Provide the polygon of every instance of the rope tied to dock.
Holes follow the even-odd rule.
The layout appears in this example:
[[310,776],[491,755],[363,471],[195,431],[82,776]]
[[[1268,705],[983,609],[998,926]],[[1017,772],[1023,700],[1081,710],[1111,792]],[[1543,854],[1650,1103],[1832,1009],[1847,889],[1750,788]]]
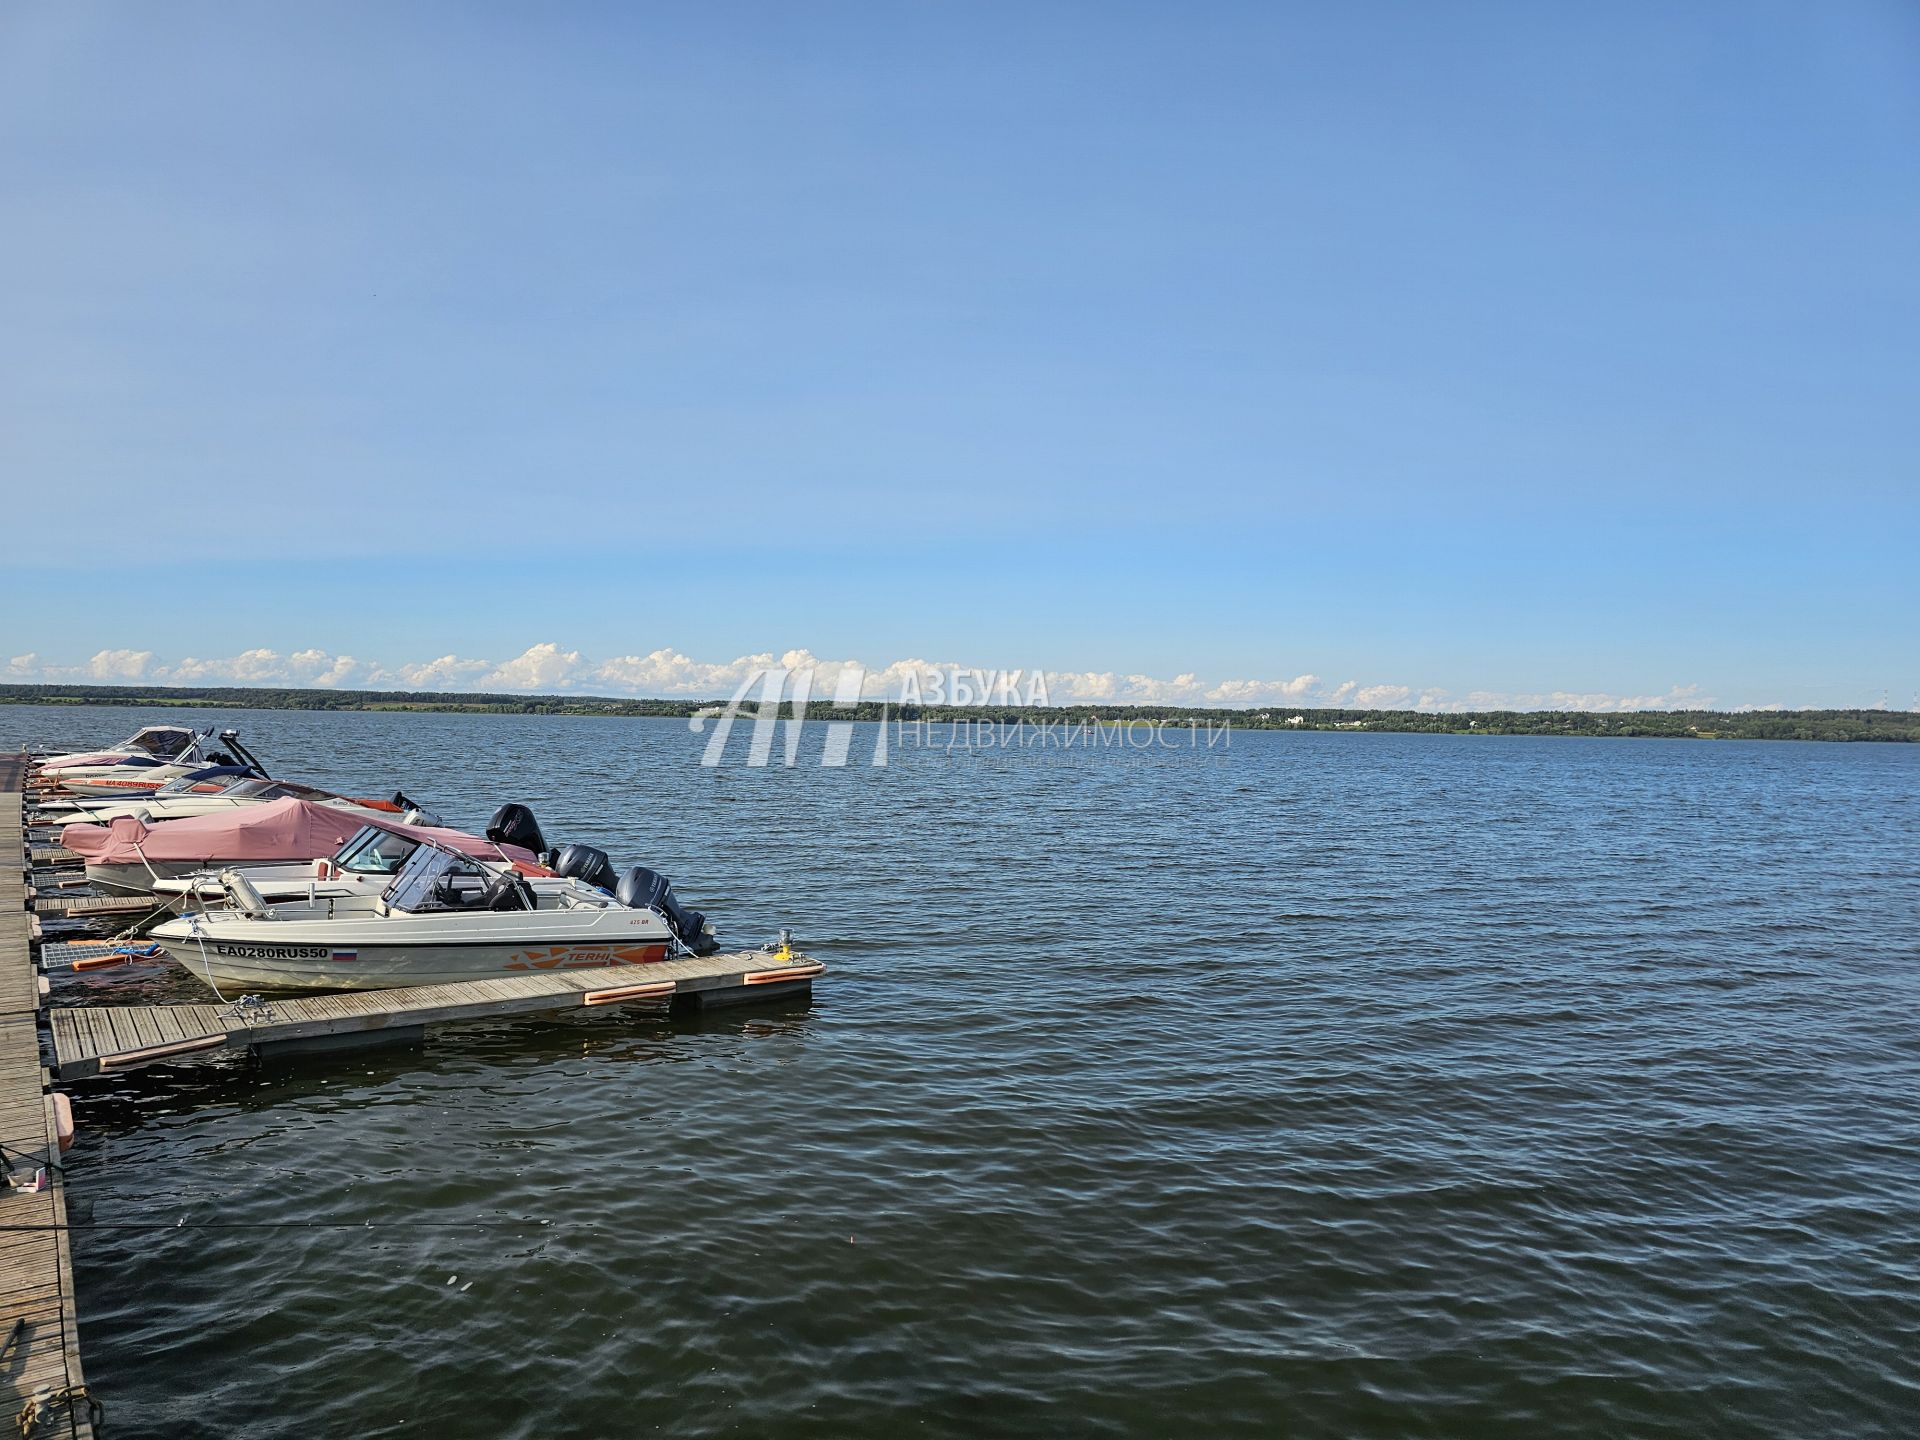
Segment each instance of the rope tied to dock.
[[186,913],[190,934],[195,941],[202,959],[206,982],[223,1005],[231,1004],[214,979],[204,939],[200,927],[200,913],[189,909]]
[[224,1006],[220,1013],[241,1023],[242,1027],[250,1031],[258,1025],[271,1024],[276,1018],[271,1000],[261,994],[249,993],[241,995]]
[[104,1425],[104,1405],[91,1394],[85,1384],[57,1388],[44,1387],[29,1398],[16,1417],[16,1430],[22,1440],[29,1440],[43,1420],[51,1418],[56,1408],[64,1407],[70,1418],[80,1403],[84,1401],[88,1423],[97,1433]]

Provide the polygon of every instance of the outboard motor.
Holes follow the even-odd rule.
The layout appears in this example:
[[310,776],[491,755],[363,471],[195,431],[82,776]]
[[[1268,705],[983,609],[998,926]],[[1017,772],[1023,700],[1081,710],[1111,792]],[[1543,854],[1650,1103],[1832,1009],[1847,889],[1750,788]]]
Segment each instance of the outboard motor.
[[560,848],[553,857],[550,868],[560,877],[577,879],[588,885],[611,892],[619,881],[606,853],[592,846],[576,843],[570,843]]
[[671,884],[665,877],[646,867],[636,866],[629,870],[616,889],[614,898],[623,906],[634,909],[654,909],[662,915],[683,945],[697,951],[703,947],[705,918],[701,912],[685,909],[678,904],[672,893]]
[[496,810],[484,832],[486,838],[496,844],[512,844],[530,851],[537,855],[544,853],[547,848],[544,838],[532,813],[524,804],[506,803]]

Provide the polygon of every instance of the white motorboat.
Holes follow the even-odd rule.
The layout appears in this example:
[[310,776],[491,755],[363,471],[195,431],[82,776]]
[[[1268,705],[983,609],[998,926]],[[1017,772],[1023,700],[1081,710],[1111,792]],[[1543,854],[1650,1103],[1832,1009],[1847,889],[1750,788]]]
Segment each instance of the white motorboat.
[[270,902],[238,869],[221,872],[227,908],[189,911],[149,932],[174,961],[218,990],[353,990],[436,984],[562,969],[627,967],[665,960],[674,953],[703,953],[714,947],[704,916],[679,907],[665,878],[641,866],[629,871],[612,894],[575,876],[528,876],[507,862],[481,860],[435,841],[423,841],[377,894],[320,895]]
[[196,731],[186,726],[163,724],[144,727],[126,739],[95,751],[35,755],[35,762],[44,770],[108,763],[114,759],[135,756],[164,761],[176,759],[197,741],[209,735],[211,731]]
[[415,817],[410,823],[432,825],[440,823],[438,817],[398,791],[391,799],[345,796],[294,781],[268,779],[242,767],[220,767],[185,774],[146,797],[136,800],[103,797],[83,798],[43,806],[34,818],[41,823],[84,822],[107,824],[123,815],[137,817],[147,824],[205,816],[291,796],[345,810],[360,810]]
[[43,783],[69,795],[124,796],[151,794],[169,781],[206,766],[235,764],[235,758],[264,775],[264,767],[238,743],[237,731],[229,729],[217,734],[212,727],[198,731],[172,726],[152,726],[141,731],[117,748],[106,751],[54,757],[41,763],[38,774]]
[[191,770],[166,782],[149,795],[133,802],[124,796],[90,796],[50,794],[36,800],[30,818],[32,824],[45,825],[88,820],[103,816],[107,818],[135,807],[152,808],[157,801],[222,794],[243,781],[265,778],[261,773],[246,765],[220,765]]

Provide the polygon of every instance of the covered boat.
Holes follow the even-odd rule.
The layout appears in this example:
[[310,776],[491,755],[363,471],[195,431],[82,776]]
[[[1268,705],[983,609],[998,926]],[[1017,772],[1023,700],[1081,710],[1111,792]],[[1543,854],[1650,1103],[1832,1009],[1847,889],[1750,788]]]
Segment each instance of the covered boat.
[[356,990],[435,984],[565,969],[621,967],[661,961],[676,953],[707,953],[714,945],[704,916],[679,906],[665,877],[637,866],[618,881],[613,893],[572,876],[529,876],[511,863],[469,855],[436,840],[420,844],[377,894],[299,897],[272,903],[237,869],[221,873],[227,908],[186,913],[149,933],[179,965],[218,988]]
[[403,826],[398,814],[387,820],[374,810],[347,808],[291,797],[198,817],[151,824],[133,815],[122,815],[108,824],[76,823],[63,828],[60,843],[84,857],[89,882],[115,893],[148,894],[158,880],[229,867],[305,864],[333,855],[370,821],[432,838],[459,853],[475,853],[533,864],[533,853],[456,831],[420,826]]

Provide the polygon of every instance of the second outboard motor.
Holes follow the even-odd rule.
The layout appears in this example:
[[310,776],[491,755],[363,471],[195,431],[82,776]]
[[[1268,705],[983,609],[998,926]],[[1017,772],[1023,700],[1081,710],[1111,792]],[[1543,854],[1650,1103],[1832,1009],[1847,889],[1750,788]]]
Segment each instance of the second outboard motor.
[[550,868],[562,878],[575,878],[591,886],[611,892],[619,881],[606,853],[594,847],[578,843],[571,843],[562,847],[555,853]]
[[532,813],[525,805],[508,802],[495,811],[484,832],[486,838],[496,844],[512,844],[530,851],[537,855],[544,853],[547,847],[544,838]]
[[671,884],[665,877],[646,867],[635,866],[622,878],[615,892],[616,901],[628,908],[652,908],[662,914],[683,945],[696,950],[702,947],[705,918],[700,912],[681,908],[672,894]]

